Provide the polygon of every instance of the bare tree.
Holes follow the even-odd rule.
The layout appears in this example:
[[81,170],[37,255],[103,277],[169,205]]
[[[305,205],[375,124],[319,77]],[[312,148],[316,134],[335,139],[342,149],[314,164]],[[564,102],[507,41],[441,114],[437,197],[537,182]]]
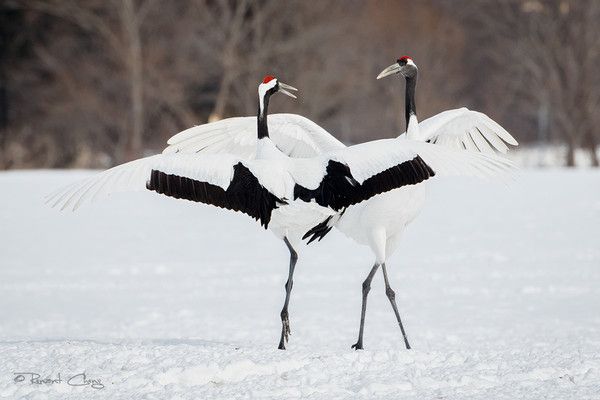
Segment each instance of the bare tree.
[[[144,100],[143,93],[144,81],[142,51],[141,26],[148,9],[155,1],[147,0],[139,2],[128,0],[109,2],[92,1],[82,2],[70,0],[59,1],[49,0],[23,0],[12,2],[13,7],[28,11],[42,13],[65,21],[73,25],[83,32],[96,36],[104,46],[103,50],[110,62],[117,64],[125,74],[124,80],[129,87],[130,106],[127,126],[118,137],[116,152],[117,160],[131,159],[140,155],[142,150],[142,135],[144,128]],[[73,84],[74,73],[68,70],[62,57],[53,54],[40,43],[35,43],[34,48],[39,58],[71,92],[78,92],[77,85]]]
[[506,105],[508,101],[518,108],[518,112],[513,109],[512,114],[528,115],[531,120],[535,120],[543,108],[548,110],[550,132],[556,137],[563,139],[567,144],[566,164],[573,167],[575,150],[583,146],[588,147],[593,165],[598,166],[596,147],[598,143],[600,116],[596,111],[600,101],[600,81],[596,72],[600,57],[600,29],[597,22],[600,18],[600,3],[593,0],[544,0],[534,1],[511,0],[502,2],[484,1],[481,7],[469,8],[471,22],[480,24],[477,40],[484,45],[479,48],[496,66],[495,73],[496,81],[491,83],[501,94],[493,100]]
[[121,6],[119,9],[119,15],[122,29],[127,48],[126,55],[126,63],[130,76],[131,116],[131,130],[129,135],[124,136],[126,139],[120,147],[124,149],[125,159],[133,159],[141,154],[142,146],[142,136],[144,120],[144,112],[143,93],[144,81],[143,70],[142,47],[140,35],[140,28],[143,18],[141,10],[149,4],[148,0],[139,7],[136,7],[133,0],[121,0]]

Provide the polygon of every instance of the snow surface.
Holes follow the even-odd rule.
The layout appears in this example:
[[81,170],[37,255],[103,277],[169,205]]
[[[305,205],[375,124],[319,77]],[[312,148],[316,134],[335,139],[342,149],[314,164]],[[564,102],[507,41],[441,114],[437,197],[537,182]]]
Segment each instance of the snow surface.
[[[42,195],[91,172],[0,172],[0,399],[294,399],[600,399],[600,171],[584,170],[523,171],[509,187],[463,180],[446,180],[432,186],[424,213],[413,223],[388,268],[413,350],[405,351],[393,313],[385,296],[380,272],[374,280],[368,306],[364,351],[350,350],[358,331],[361,283],[372,264],[370,252],[336,233],[301,252],[290,306],[292,335],[286,352],[277,350],[288,256],[284,245],[249,218],[205,206],[144,193],[123,194],[73,213],[52,211],[42,204]],[[15,382],[16,372],[38,372],[42,378],[61,375],[62,383],[33,385],[27,376],[23,382]],[[99,379],[105,389],[67,386],[68,377],[85,371],[88,379]]]

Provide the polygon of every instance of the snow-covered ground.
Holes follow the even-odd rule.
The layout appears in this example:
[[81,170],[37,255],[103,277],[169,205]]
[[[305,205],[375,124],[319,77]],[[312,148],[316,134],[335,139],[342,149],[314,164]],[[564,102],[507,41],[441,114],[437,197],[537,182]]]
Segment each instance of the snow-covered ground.
[[[292,335],[286,352],[276,350],[280,329],[279,315],[287,272],[286,247],[248,218],[209,207],[146,193],[124,194],[74,213],[61,214],[42,205],[42,195],[89,172],[0,172],[0,398],[13,399],[238,399],[600,399],[600,170],[523,171],[509,187],[462,180],[442,181],[432,186],[426,209],[407,232],[404,241],[388,266],[413,350],[405,350],[378,273],[369,299],[364,351],[351,351],[358,330],[361,284],[372,263],[369,252],[335,232],[324,241],[301,251],[290,308]],[[65,381],[85,370],[88,386],[70,386]],[[32,384],[28,372],[62,381],[52,384]],[[78,375],[70,383],[84,383]]]

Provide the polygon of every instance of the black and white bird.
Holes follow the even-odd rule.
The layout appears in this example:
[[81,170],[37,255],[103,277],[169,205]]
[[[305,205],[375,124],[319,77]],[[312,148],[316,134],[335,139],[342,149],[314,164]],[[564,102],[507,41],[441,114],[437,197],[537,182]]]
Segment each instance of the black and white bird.
[[465,157],[457,151],[448,151],[430,144],[412,141],[382,140],[330,151],[309,158],[291,158],[279,150],[270,137],[267,113],[270,96],[280,91],[293,97],[288,91],[294,89],[268,75],[259,86],[258,116],[255,120],[254,158],[247,159],[231,154],[198,154],[180,151],[168,152],[140,159],[115,167],[65,188],[50,196],[48,201],[52,206],[73,210],[104,195],[120,191],[149,190],[171,197],[185,199],[241,212],[251,216],[286,242],[292,254],[284,307],[282,311],[282,334],[279,347],[283,348],[289,332],[287,313],[295,262],[293,246],[298,244],[306,233],[321,222],[339,214],[353,204],[357,204],[378,194],[408,185],[415,185],[440,173],[461,171],[478,175],[509,168],[510,164],[504,160],[475,153]]
[[[494,176],[500,169],[488,170],[471,159],[473,151],[491,155],[508,151],[506,143],[517,146],[517,142],[508,132],[485,114],[463,108],[443,112],[418,123],[416,111],[415,93],[418,70],[411,58],[405,56],[399,58],[395,64],[385,69],[377,78],[399,73],[406,77],[406,109],[407,133],[391,140],[416,149],[424,142],[436,144],[435,149],[453,150],[455,157],[453,165],[439,165],[439,169],[433,169],[438,176],[449,175]],[[400,327],[406,347],[410,347],[395,301],[395,293],[390,285],[385,262],[394,252],[405,228],[419,213],[425,201],[426,191],[423,184],[415,184],[380,194],[362,203],[350,206],[341,213],[330,216],[306,233],[310,240],[321,239],[334,226],[356,242],[369,246],[374,253],[375,262],[363,284],[362,291],[363,296],[359,337],[353,348],[362,350],[366,304],[372,278],[381,265],[386,292]],[[238,117],[194,127],[180,133],[170,139],[164,153],[223,153],[236,154],[245,159],[253,159],[256,155],[255,117]],[[310,157],[345,148],[343,144],[314,122],[295,114],[275,114],[269,118],[271,139],[281,151],[292,157]],[[443,159],[443,151],[438,159],[426,158],[426,163],[433,164]],[[431,145],[423,151],[431,151]]]

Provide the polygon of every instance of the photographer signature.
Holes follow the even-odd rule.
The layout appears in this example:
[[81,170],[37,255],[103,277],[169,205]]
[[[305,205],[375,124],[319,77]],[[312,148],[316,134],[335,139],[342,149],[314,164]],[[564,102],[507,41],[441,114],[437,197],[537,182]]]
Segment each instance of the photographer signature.
[[65,383],[70,386],[80,387],[81,386],[88,386],[91,388],[99,390],[104,389],[104,385],[100,379],[93,379],[88,377],[85,372],[73,375],[67,379],[63,379],[60,372],[58,373],[56,379],[49,376],[42,378],[41,374],[30,372],[13,372],[14,376],[13,381],[16,383],[28,383],[31,385],[46,385],[61,384]]

